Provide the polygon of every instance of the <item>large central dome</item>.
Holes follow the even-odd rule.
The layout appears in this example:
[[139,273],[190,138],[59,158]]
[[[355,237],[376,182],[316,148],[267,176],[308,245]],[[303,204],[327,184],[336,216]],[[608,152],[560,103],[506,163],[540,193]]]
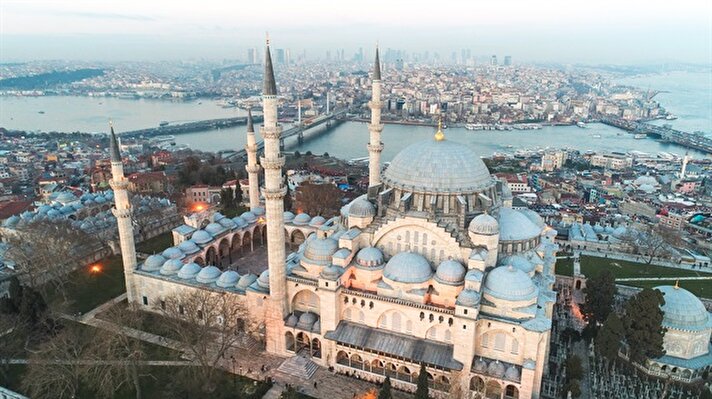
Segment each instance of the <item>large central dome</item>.
[[479,191],[492,185],[493,181],[484,162],[471,151],[466,145],[446,140],[428,140],[412,144],[397,154],[384,173],[383,179],[385,184],[413,192],[464,193]]

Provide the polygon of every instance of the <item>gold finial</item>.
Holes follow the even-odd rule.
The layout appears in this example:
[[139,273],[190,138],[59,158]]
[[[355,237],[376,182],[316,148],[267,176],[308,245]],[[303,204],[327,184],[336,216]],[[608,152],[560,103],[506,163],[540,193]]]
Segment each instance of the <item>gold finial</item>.
[[674,287],[675,289],[679,289],[679,278],[678,281],[677,279]]
[[438,123],[438,128],[434,136],[436,141],[441,141],[445,139],[445,135],[444,134],[442,131],[442,116],[439,116]]

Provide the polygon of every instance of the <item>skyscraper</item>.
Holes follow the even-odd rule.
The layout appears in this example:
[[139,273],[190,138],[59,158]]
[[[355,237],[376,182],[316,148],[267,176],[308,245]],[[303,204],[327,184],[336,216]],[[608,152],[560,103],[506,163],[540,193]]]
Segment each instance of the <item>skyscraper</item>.
[[247,51],[247,63],[250,64],[257,64],[258,62],[257,49],[253,48],[249,48]]
[[276,49],[276,60],[277,64],[285,64],[285,50],[283,49]]
[[490,65],[496,66],[497,65],[498,65],[497,57],[496,55],[492,55],[490,61]]
[[504,57],[504,64],[505,66],[509,66],[512,65],[512,57],[508,55]]

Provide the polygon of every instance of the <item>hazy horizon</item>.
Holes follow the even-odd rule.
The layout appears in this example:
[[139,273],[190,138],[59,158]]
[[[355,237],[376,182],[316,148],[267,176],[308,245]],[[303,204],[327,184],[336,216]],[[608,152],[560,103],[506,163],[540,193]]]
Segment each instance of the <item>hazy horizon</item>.
[[538,62],[628,64],[672,62],[712,65],[712,2],[683,0],[673,4],[657,0],[620,2],[606,0],[597,2],[551,0],[546,2],[507,0],[495,4],[460,1],[446,1],[423,6],[402,0],[385,2],[363,1],[345,6],[322,0],[301,3],[270,0],[257,3],[224,5],[212,0],[186,4],[162,0],[146,2],[35,1],[31,2],[0,0],[0,62],[17,62],[38,60],[139,61],[206,59],[214,60],[244,58],[246,48],[264,46],[265,31],[269,32],[274,47],[290,49],[294,57],[305,50],[309,59],[323,58],[326,50],[344,49],[347,59],[361,46],[368,55],[377,41],[382,47],[411,52],[438,52],[442,60],[449,60],[452,52],[470,48],[473,56],[510,55],[517,61]]

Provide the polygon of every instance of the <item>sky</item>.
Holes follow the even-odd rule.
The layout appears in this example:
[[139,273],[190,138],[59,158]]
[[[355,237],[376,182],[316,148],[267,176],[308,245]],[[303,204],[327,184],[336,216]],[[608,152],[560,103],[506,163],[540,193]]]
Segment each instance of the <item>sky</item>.
[[345,49],[347,58],[359,48],[370,49],[378,42],[382,48],[400,49],[410,52],[438,52],[442,58],[449,58],[452,51],[468,48],[476,56],[511,55],[516,61],[625,64],[671,62],[712,64],[712,1],[708,0],[597,0],[454,0],[422,1],[412,0],[350,1],[328,0],[240,0],[236,1],[128,0],[119,1],[35,0],[0,0],[0,62],[58,59],[100,61],[226,59],[244,58],[248,47],[262,47],[268,30],[274,48],[289,48],[294,55],[306,50],[308,58],[323,58],[327,50]]

